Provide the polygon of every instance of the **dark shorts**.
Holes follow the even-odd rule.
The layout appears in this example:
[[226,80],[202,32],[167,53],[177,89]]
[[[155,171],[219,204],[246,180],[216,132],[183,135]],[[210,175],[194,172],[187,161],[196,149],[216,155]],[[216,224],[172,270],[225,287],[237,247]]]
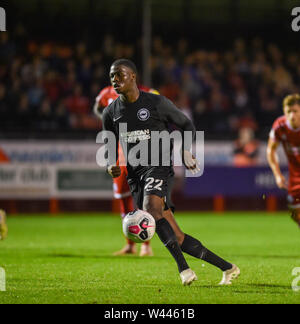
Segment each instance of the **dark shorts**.
[[173,168],[167,167],[149,167],[139,173],[139,176],[133,177],[128,176],[128,182],[131,192],[136,204],[139,209],[143,209],[144,197],[148,195],[155,195],[159,197],[164,198],[165,202],[165,210],[171,209],[174,213],[175,207],[171,199],[171,196],[174,179],[174,172]]

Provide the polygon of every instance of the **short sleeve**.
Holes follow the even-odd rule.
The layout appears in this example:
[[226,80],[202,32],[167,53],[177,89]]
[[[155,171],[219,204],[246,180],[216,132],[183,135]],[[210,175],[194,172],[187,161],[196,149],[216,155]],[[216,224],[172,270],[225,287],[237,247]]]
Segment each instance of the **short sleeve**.
[[106,89],[103,89],[96,98],[96,101],[98,105],[99,106],[103,108],[107,106],[107,103],[105,99],[105,96],[107,92]]
[[280,133],[280,125],[278,121],[279,120],[276,120],[273,125],[269,135],[269,138],[275,142],[278,142],[278,144],[281,140]]

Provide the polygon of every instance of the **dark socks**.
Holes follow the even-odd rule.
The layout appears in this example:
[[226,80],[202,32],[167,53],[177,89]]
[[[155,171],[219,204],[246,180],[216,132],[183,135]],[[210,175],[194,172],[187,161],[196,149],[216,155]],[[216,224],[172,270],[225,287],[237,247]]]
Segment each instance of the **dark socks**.
[[192,256],[203,260],[219,268],[223,271],[224,271],[228,270],[232,268],[232,264],[227,262],[210,251],[206,248],[196,239],[186,234],[183,242],[181,246],[181,250],[186,253]]
[[175,234],[173,230],[168,221],[164,218],[162,218],[156,222],[156,232],[158,235],[160,239],[167,248],[177,263],[178,267],[180,273],[185,270],[189,268],[189,267],[183,255]]

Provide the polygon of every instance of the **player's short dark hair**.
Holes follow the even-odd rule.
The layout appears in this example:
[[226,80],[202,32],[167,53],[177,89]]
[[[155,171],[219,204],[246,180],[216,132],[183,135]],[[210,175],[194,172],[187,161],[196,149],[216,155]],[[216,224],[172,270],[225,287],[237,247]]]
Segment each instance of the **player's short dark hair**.
[[286,106],[290,107],[296,104],[299,105],[300,105],[300,94],[292,94],[287,96],[286,96],[283,101],[283,108],[287,107]]
[[119,59],[115,61],[114,61],[112,65],[110,66],[118,66],[122,65],[127,67],[131,69],[135,74],[137,74],[137,70],[136,66],[131,60],[125,59]]

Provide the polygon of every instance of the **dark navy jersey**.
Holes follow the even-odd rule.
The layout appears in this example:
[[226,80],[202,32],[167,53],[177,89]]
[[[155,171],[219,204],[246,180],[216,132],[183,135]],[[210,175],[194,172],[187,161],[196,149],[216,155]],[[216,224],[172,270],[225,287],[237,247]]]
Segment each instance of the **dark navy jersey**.
[[[171,166],[172,147],[170,152],[163,149],[162,143],[154,141],[155,135],[164,131],[169,133],[170,125],[174,125],[182,132],[191,131],[191,138],[195,138],[195,129],[192,122],[169,100],[166,97],[140,91],[140,95],[137,101],[133,103],[122,102],[120,96],[114,101],[104,110],[103,119],[103,129],[114,133],[117,140],[121,143],[123,150],[129,157],[133,154],[137,153],[137,159],[139,152],[141,155],[141,143],[147,145],[148,152],[146,161],[142,161],[139,165],[132,165],[130,158],[127,161],[127,167],[129,176],[145,167],[148,162],[149,166],[162,166],[162,155],[167,154]],[[151,157],[151,147],[153,156],[153,151],[160,156],[158,165],[153,165],[153,160]],[[190,149],[192,142],[187,140],[184,144],[185,149]]]

